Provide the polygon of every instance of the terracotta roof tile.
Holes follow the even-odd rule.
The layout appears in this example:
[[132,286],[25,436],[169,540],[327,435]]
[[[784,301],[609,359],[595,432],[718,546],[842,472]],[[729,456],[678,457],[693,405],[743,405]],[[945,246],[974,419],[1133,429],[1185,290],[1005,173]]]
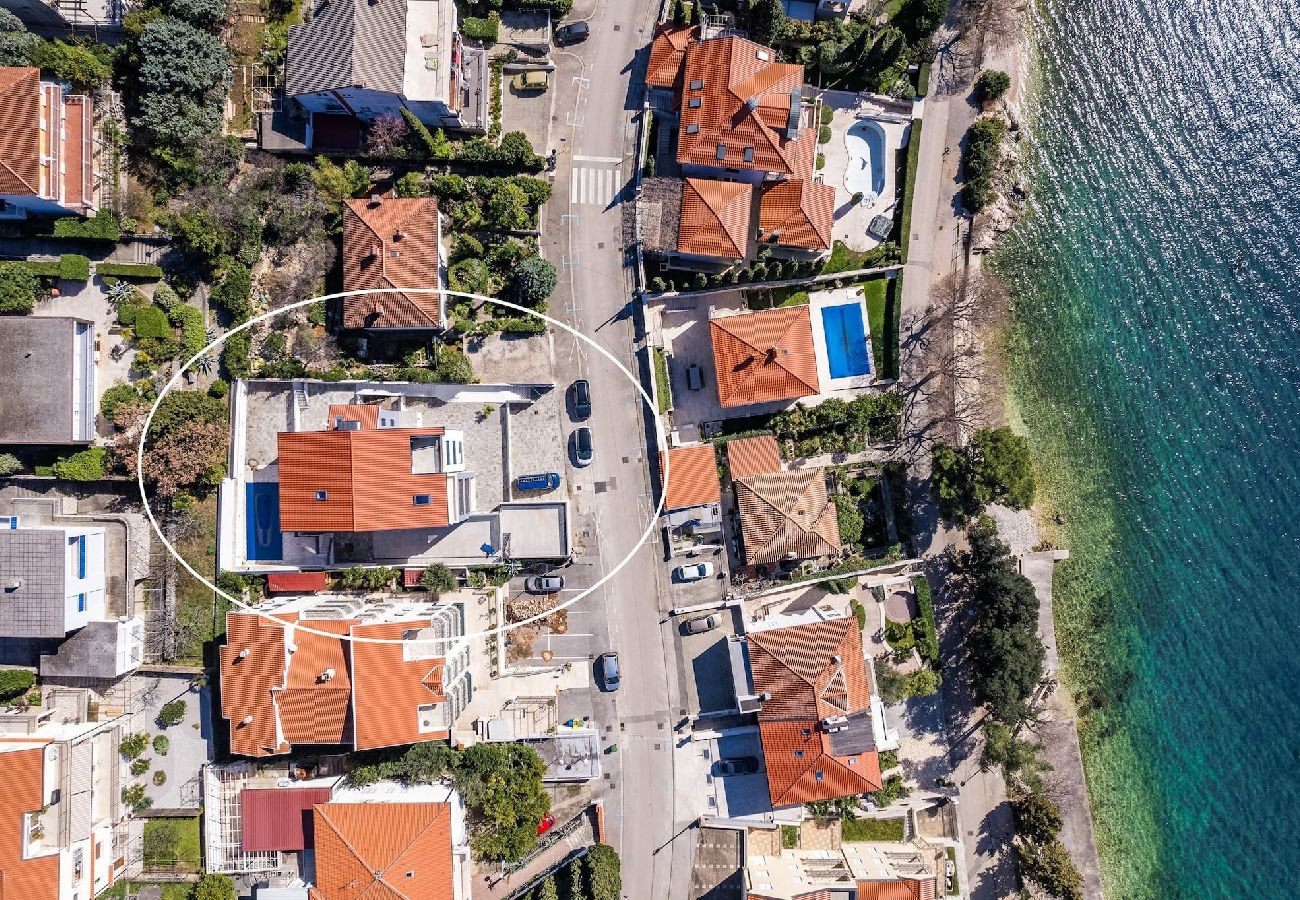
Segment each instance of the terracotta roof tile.
[[271,593],[311,593],[324,590],[327,586],[328,580],[325,572],[282,572],[267,574],[267,590]]
[[440,803],[331,803],[314,807],[316,879],[316,890],[329,900],[453,900],[453,867],[449,805]]
[[[289,751],[288,744],[277,738],[276,717],[273,689],[283,687],[285,665],[284,628],[255,613],[229,613],[227,617],[227,642],[219,651],[222,716],[229,720],[231,752],[242,756],[261,757]],[[248,716],[253,720],[244,724]]]
[[737,439],[726,442],[726,451],[729,473],[733,479],[746,477],[758,474],[777,472],[781,471],[781,465],[779,447],[774,437],[767,435]]
[[[278,435],[280,516],[282,529],[287,532],[364,531],[425,527],[446,527],[448,523],[445,473],[415,474],[411,472],[411,438],[442,435],[442,428],[368,430],[362,431],[283,432]],[[414,505],[415,495],[428,495],[430,499],[427,505]]]
[[[311,620],[302,624],[314,631],[326,632],[337,637],[326,637],[295,627],[292,638],[295,649],[290,655],[284,690],[274,692],[283,735],[290,744],[342,744],[351,742],[350,721],[351,686],[349,645],[343,636],[349,633],[354,620]],[[327,670],[332,672],[328,680],[324,677]]]
[[[442,671],[445,661],[441,656],[405,660],[405,647],[398,643],[354,642],[352,646],[354,699],[353,709],[355,746],[358,750],[400,745],[447,738],[449,730],[420,731],[420,706],[443,704],[446,698],[442,691]],[[402,639],[407,633],[430,624],[428,620],[355,626],[351,633],[355,636],[382,638],[393,641]],[[441,645],[435,643],[429,648],[436,653]]]
[[933,888],[934,879],[928,879],[931,887],[928,894],[922,881],[909,878],[901,878],[887,881],[857,881],[858,900],[927,900],[933,900],[934,895]]
[[675,448],[668,451],[668,482],[666,486],[665,511],[720,502],[720,483],[717,471],[716,455],[711,444],[691,447]]
[[[816,127],[800,127],[793,141],[786,136],[792,102],[802,120],[803,66],[774,62],[775,51],[739,37],[729,36],[694,42],[687,47],[681,95],[678,162],[713,167],[739,168],[811,178],[817,137]],[[719,146],[726,150],[720,159]]]
[[40,112],[41,92],[39,69],[31,67],[0,68],[0,193],[18,195],[40,195]]
[[764,186],[761,196],[759,217],[760,243],[796,247],[809,250],[823,251],[831,249],[835,204],[835,188],[810,179],[791,179]]
[[[345,291],[392,288],[440,288],[438,201],[430,198],[401,198],[391,197],[376,204],[367,199],[346,201],[343,219],[343,279]],[[343,298],[343,328],[366,328],[427,329],[441,327],[439,294],[407,294],[394,292]]]
[[681,218],[677,249],[682,253],[728,259],[744,259],[747,255],[751,229],[753,186],[746,183],[687,178],[683,183],[680,213]]
[[645,80],[647,84],[660,87],[674,88],[680,85],[686,53],[686,49],[690,41],[698,37],[698,26],[676,26],[669,22],[656,24]]
[[734,481],[740,514],[745,557],[750,565],[775,562],[784,559],[806,559],[838,553],[842,547],[835,507],[827,494],[824,471],[820,468],[756,475]]
[[43,794],[43,748],[0,751],[0,900],[58,900],[60,893],[60,857],[56,854],[23,860],[23,848],[26,836],[23,832],[23,814],[40,811],[47,801]]
[[379,405],[374,403],[363,404],[330,404],[328,411],[326,425],[326,429],[334,429],[338,428],[339,421],[360,423],[361,430],[376,430],[378,426],[378,421],[380,409]]
[[820,392],[809,310],[806,304],[714,318],[709,320],[719,400],[724,408],[811,396]]
[[850,756],[831,755],[828,736],[818,731],[816,719],[803,721],[760,722],[759,727],[772,807],[780,807],[880,790],[882,785],[877,751],[871,750]]

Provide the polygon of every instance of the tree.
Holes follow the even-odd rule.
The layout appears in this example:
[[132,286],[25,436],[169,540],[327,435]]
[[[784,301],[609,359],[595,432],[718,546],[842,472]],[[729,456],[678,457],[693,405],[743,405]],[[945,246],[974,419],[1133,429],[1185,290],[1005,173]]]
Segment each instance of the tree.
[[231,13],[231,5],[228,0],[167,0],[163,5],[168,14],[198,27],[211,31],[216,30],[227,21]]
[[981,700],[988,705],[993,716],[1001,722],[1018,723],[1027,715],[1026,702],[1040,681],[1045,651],[1036,634],[1024,628],[1007,629],[992,627],[979,627],[970,637],[974,667],[973,683]]
[[750,18],[750,39],[757,43],[770,46],[776,41],[786,21],[787,17],[781,0],[759,0],[751,9]]
[[536,826],[550,809],[550,797],[542,788],[541,779],[546,767],[533,749],[525,745],[480,743],[460,752],[453,779],[471,809],[471,818],[474,823],[471,846],[480,859],[512,861],[522,858],[536,842]]
[[448,567],[440,562],[425,567],[420,578],[421,586],[436,595],[452,591],[456,588],[456,579]]
[[976,99],[982,103],[988,103],[1000,99],[1010,87],[1010,78],[1007,73],[996,70],[984,70],[977,78],[974,86]]
[[672,0],[669,10],[667,18],[675,27],[684,27],[687,23],[687,14],[681,0]]
[[19,263],[0,263],[0,314],[27,314],[31,312],[38,296],[41,292],[39,281],[26,267]]
[[861,542],[864,524],[864,520],[857,501],[851,497],[843,495],[837,495],[834,499],[839,529],[842,542],[847,545],[855,545]]
[[222,399],[209,396],[206,392],[195,390],[174,390],[166,394],[159,404],[151,424],[150,436],[156,438],[175,433],[194,422],[226,424],[228,416],[227,403]]
[[997,722],[989,722],[985,729],[985,743],[981,756],[981,766],[985,769],[1000,768],[1005,778],[1012,783],[1022,781],[1036,791],[1040,786],[1042,772],[1050,770],[1051,766],[1039,758],[1038,753],[1043,749],[1041,744],[1017,738],[1012,728]]
[[20,19],[7,9],[0,8],[0,67],[16,67],[29,65],[34,47],[39,43],[39,38],[29,33]]
[[1059,808],[1046,794],[1036,791],[1019,793],[1010,799],[1015,819],[1016,835],[1037,844],[1046,844],[1056,839],[1062,827],[1062,820]]
[[31,62],[56,79],[70,81],[76,89],[92,91],[108,80],[111,73],[109,66],[87,47],[79,44],[69,44],[59,40],[39,42],[32,50]]
[[379,116],[371,123],[367,137],[367,147],[370,152],[383,155],[393,154],[400,148],[404,147],[409,138],[410,130],[407,124],[400,116],[389,113]]
[[979,505],[976,499],[971,469],[963,450],[941,443],[936,443],[932,448],[931,479],[941,511],[945,517],[961,522],[978,511]]
[[35,684],[36,676],[32,671],[24,669],[5,669],[0,671],[0,701],[6,701],[25,693]]
[[137,42],[139,65],[136,74],[142,91],[149,93],[175,94],[192,96],[202,102],[225,90],[229,77],[229,56],[225,45],[220,38],[177,18],[163,17],[146,24]]
[[519,131],[512,131],[504,134],[497,149],[499,162],[510,167],[527,169],[536,167],[544,161],[536,154],[530,141],[524,133]]
[[164,216],[160,224],[171,236],[175,247],[198,261],[210,266],[220,257],[228,253],[230,249],[230,237],[225,231],[219,228],[211,212],[204,208],[192,207],[178,214]]
[[1082,900],[1082,876],[1070,857],[1068,851],[1058,839],[1041,846],[1029,843],[1019,843],[1020,871],[1023,876],[1049,893],[1064,900]]
[[435,381],[445,383],[467,384],[471,382],[474,377],[469,359],[463,352],[449,347],[443,347],[438,350],[438,359],[433,371]]
[[157,718],[159,723],[163,727],[171,727],[180,724],[186,716],[187,707],[184,701],[180,699],[176,699],[165,704],[161,709]]
[[165,820],[150,820],[144,828],[143,847],[144,863],[146,867],[166,867],[176,864],[181,840],[180,831],[173,822]]
[[228,876],[220,874],[209,873],[201,876],[194,888],[192,894],[192,900],[235,900],[236,894],[232,879]]
[[487,222],[491,227],[502,230],[520,230],[528,228],[532,222],[528,197],[521,187],[509,181],[502,181],[487,197],[484,210]]
[[537,900],[559,900],[559,895],[555,877],[552,875],[546,877],[539,886],[533,896]]
[[373,175],[372,171],[355,160],[347,160],[342,168],[324,156],[317,158],[314,176],[315,185],[323,199],[336,206],[341,205],[344,200],[363,195],[369,190]]
[[[225,474],[225,453],[228,446],[229,432],[227,423],[194,421],[153,440],[144,453],[143,464],[143,476],[160,497],[173,498],[183,493],[204,494],[218,485]],[[134,467],[137,455],[132,451],[126,458],[128,470]]]
[[5,477],[10,476],[19,472],[23,469],[23,464],[16,456],[10,453],[0,453],[0,477]]
[[210,299],[225,309],[231,316],[234,324],[240,324],[252,317],[254,310],[251,299],[252,290],[251,275],[247,266],[232,262],[224,268],[221,279],[212,289]]
[[982,429],[973,435],[968,451],[973,470],[976,499],[982,503],[997,502],[1016,509],[1025,509],[1033,504],[1035,485],[1028,442],[1024,437],[1016,434],[1007,426],[993,430]]
[[622,893],[622,884],[619,857],[613,848],[604,844],[598,844],[590,847],[583,866],[587,889],[591,900],[619,900]]
[[144,751],[148,745],[148,734],[141,732],[132,734],[121,739],[119,743],[119,749],[122,756],[129,760],[137,759]]
[[551,262],[541,257],[534,256],[523,260],[516,267],[511,277],[511,298],[517,303],[524,306],[536,307],[547,299],[556,288],[558,281],[556,269]]

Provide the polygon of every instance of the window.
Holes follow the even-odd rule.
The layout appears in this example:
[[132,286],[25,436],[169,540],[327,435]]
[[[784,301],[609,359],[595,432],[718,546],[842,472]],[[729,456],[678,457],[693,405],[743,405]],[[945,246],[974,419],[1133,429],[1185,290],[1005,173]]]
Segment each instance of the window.
[[726,152],[727,152],[725,144],[718,143],[716,150],[716,158],[719,160],[724,160],[726,157]]
[[431,496],[428,494],[417,494],[413,496],[413,505],[418,506],[427,506],[431,504]]
[[694,134],[698,133],[699,129],[699,124],[691,124],[687,126],[686,131],[689,134]]
[[796,750],[792,752],[795,759],[802,759],[804,755],[804,751],[800,750]]
[[688,108],[700,108],[702,104],[702,99],[697,97],[695,98],[691,98],[688,102]]
[[817,770],[815,773],[815,779],[819,782],[824,780],[824,772],[821,770]]
[[80,535],[76,538],[77,542],[78,562],[78,578],[82,579],[86,578],[86,535]]
[[79,593],[77,597],[77,612],[86,612],[86,593]]
[[848,760],[848,766],[855,766],[857,762],[857,757],[850,757]]
[[754,147],[745,147],[743,153],[743,158],[745,162],[753,162],[754,158]]
[[804,737],[810,737],[812,731],[808,728],[801,728],[801,735]]
[[325,490],[319,490],[315,492],[315,500],[320,501],[326,501],[328,498],[328,492]]
[[703,89],[704,85],[704,81],[702,79],[693,80],[690,84],[690,90],[699,90]]

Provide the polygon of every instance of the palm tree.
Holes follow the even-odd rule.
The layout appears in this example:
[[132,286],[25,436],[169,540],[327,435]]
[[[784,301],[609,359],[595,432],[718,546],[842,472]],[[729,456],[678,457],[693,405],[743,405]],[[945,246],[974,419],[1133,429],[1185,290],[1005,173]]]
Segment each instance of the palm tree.
[[206,375],[212,372],[214,365],[213,358],[209,354],[205,354],[197,358],[194,364],[195,370],[202,374]]

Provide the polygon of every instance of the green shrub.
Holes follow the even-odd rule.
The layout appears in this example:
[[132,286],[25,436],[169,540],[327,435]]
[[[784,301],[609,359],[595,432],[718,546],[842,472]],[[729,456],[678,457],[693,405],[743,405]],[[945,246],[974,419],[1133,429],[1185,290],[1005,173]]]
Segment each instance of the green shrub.
[[152,745],[154,752],[161,756],[166,756],[169,750],[169,740],[165,735],[159,734],[152,739]]
[[436,594],[448,593],[456,588],[456,578],[445,564],[435,563],[425,567],[420,577],[420,584],[426,590]]
[[622,893],[622,884],[619,857],[613,848],[604,844],[598,844],[591,847],[584,861],[584,872],[588,894],[591,900],[619,900]]
[[798,847],[799,837],[799,826],[783,825],[780,828],[782,849],[794,849]]
[[169,309],[169,318],[172,324],[180,328],[182,333],[182,343],[185,359],[188,360],[200,352],[208,344],[206,327],[202,311],[183,303],[178,303]]
[[240,324],[252,317],[254,311],[251,299],[251,277],[248,267],[233,261],[223,271],[221,279],[212,289],[210,299],[227,310],[235,324]]
[[152,806],[152,799],[147,796],[144,786],[138,784],[134,784],[122,789],[121,794],[122,802],[136,814],[143,812]]
[[149,264],[97,263],[95,269],[97,275],[133,279],[144,281],[157,281],[163,277],[163,272],[160,266]]
[[231,335],[225,339],[222,345],[221,360],[223,366],[231,379],[247,378],[251,376],[252,369],[249,357],[251,343],[249,334],[245,331]]
[[12,475],[21,471],[23,466],[20,460],[14,455],[10,453],[0,453],[0,477],[4,477]]
[[318,301],[307,306],[307,319],[310,324],[318,326],[324,326],[326,322],[327,310],[327,301]]
[[61,479],[84,482],[100,480],[105,477],[108,452],[105,448],[89,448],[57,461],[52,466],[54,474]]
[[904,799],[910,795],[910,790],[904,783],[901,776],[895,775],[885,779],[881,789],[873,793],[874,801],[878,807],[887,807],[899,800]]
[[9,262],[0,264],[0,314],[27,314],[31,312],[41,288],[36,276],[24,264]]
[[986,116],[976,120],[967,132],[967,143],[963,156],[963,164],[966,181],[962,191],[962,203],[973,212],[978,212],[996,197],[994,178],[1001,163],[1002,154],[1001,145],[1005,137],[1007,128],[1006,122],[1001,118]]
[[166,783],[167,778],[166,774],[163,770],[158,770],[153,773],[152,782],[155,786],[161,786]]
[[100,209],[93,218],[83,218],[75,216],[59,218],[54,222],[53,233],[55,237],[101,240],[115,242],[121,238],[121,224],[116,214],[106,209]]
[[90,260],[83,255],[71,254],[65,254],[60,257],[58,265],[58,277],[63,280],[78,281],[88,281],[90,276]]
[[7,701],[26,693],[35,683],[36,677],[34,672],[24,669],[5,669],[0,671],[0,701]]
[[919,654],[932,668],[939,670],[940,662],[935,613],[929,583],[924,576],[919,575],[911,577],[920,615],[913,622],[913,628],[917,635],[916,645]]
[[140,339],[149,338],[167,338],[174,337],[171,325],[164,311],[154,306],[140,307],[135,317],[134,328],[136,337]]
[[990,102],[1001,98],[1010,87],[1011,81],[1007,73],[996,70],[983,70],[975,81],[975,91],[976,99],[981,102]]
[[179,724],[184,721],[187,711],[187,707],[184,701],[180,699],[176,699],[165,704],[161,709],[157,718],[159,724],[163,727],[171,727]]
[[127,759],[134,760],[141,756],[148,744],[148,735],[142,732],[138,733],[134,733],[121,739],[119,746],[120,753]]
[[497,42],[499,32],[499,20],[495,18],[479,18],[468,16],[460,19],[460,30],[462,37],[470,39],[488,42]]
[[530,317],[505,318],[499,321],[501,332],[515,334],[541,334],[547,331],[548,325],[542,318]]
[[132,776],[138,777],[148,772],[151,766],[150,760],[143,758],[137,758],[132,761],[129,768]]
[[829,143],[832,139],[833,135],[832,130],[829,125],[822,125],[819,129],[818,143],[823,144]]

